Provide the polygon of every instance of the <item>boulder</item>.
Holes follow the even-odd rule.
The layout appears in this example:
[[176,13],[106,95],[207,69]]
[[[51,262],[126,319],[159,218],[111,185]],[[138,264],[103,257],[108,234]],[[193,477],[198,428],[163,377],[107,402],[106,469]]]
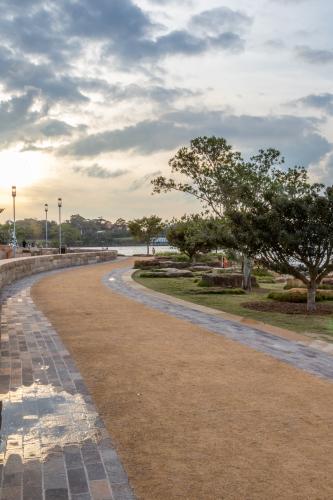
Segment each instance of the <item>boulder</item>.
[[209,271],[213,269],[210,266],[206,265],[194,265],[189,268],[189,270],[194,272],[199,271],[199,272],[202,271]]
[[167,268],[180,269],[185,269],[189,267],[189,263],[187,262],[161,261],[163,262],[159,262],[158,264],[161,269]]
[[169,268],[167,269],[151,271],[148,271],[141,274],[141,277],[158,278],[173,278],[188,277],[192,277],[194,276],[192,272],[188,270],[182,270],[173,268]]
[[[240,273],[226,274],[206,274],[202,276],[202,285],[212,287],[233,288],[242,288],[243,282],[243,275]],[[251,278],[251,283],[252,287],[259,287],[255,277],[253,275]]]

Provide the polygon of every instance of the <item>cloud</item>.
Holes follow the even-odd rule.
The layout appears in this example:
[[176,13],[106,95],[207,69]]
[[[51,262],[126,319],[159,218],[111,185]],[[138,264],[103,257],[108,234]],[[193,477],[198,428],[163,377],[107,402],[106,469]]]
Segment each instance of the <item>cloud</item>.
[[75,173],[79,173],[82,175],[93,178],[106,179],[113,178],[117,178],[123,176],[130,171],[126,169],[119,169],[112,171],[108,169],[97,164],[94,164],[90,166],[75,166],[71,168]]
[[310,0],[271,0],[276,3],[287,4],[298,4],[303,3],[308,1]]
[[296,56],[300,59],[311,64],[328,64],[333,62],[333,50],[317,49],[312,48],[306,45],[300,45],[295,47]]
[[0,80],[8,91],[22,91],[27,88],[32,88],[41,91],[43,95],[52,101],[59,101],[76,103],[89,101],[79,90],[75,82],[69,75],[55,74],[54,69],[50,64],[37,64],[29,61],[27,58],[18,56],[11,51],[2,47],[0,50]]
[[21,140],[24,136],[27,130],[36,124],[40,118],[44,116],[44,111],[33,111],[33,107],[38,96],[36,92],[30,91],[18,97],[13,97],[9,100],[0,102],[0,145],[3,149],[8,146],[13,142]]
[[62,121],[58,120],[48,120],[46,123],[41,126],[41,133],[47,137],[70,136],[73,133],[74,127],[73,127],[66,123]]
[[321,94],[310,94],[294,101],[293,100],[291,104],[303,106],[323,111],[329,115],[333,115],[333,93],[323,93]]
[[219,7],[204,11],[192,17],[189,25],[191,29],[207,34],[213,35],[222,31],[227,32],[236,32],[243,31],[244,28],[248,28],[252,24],[252,19],[247,15],[239,11],[233,10],[227,7]]
[[230,32],[221,33],[214,36],[206,36],[200,37],[192,34],[186,30],[172,31],[153,40],[148,38],[136,40],[133,45],[131,38],[115,48],[112,42],[107,50],[107,55],[114,55],[124,62],[129,63],[134,63],[160,59],[168,56],[181,55],[192,56],[201,54],[208,51],[213,48],[218,49],[227,50],[231,52],[237,52],[244,49],[244,41],[238,34]]
[[199,111],[187,110],[167,113],[155,120],[145,120],[132,126],[91,135],[74,142],[61,150],[59,154],[87,157],[114,151],[131,151],[143,154],[150,154],[161,151],[170,151],[187,143],[194,137],[202,135],[213,135],[222,136],[243,150],[251,152],[262,147],[275,147],[281,150],[291,164],[298,164],[307,165],[317,161],[333,147],[318,131],[319,122],[315,118],[301,117],[296,117],[288,115],[272,116],[232,115],[222,111]]
[[158,170],[157,171],[147,174],[133,181],[129,188],[129,191],[136,191],[138,190],[146,184],[152,179],[162,174],[162,171]]
[[333,152],[330,152],[322,158],[321,161],[313,165],[309,169],[309,174],[312,179],[316,182],[320,182],[325,184],[329,186],[333,186]]

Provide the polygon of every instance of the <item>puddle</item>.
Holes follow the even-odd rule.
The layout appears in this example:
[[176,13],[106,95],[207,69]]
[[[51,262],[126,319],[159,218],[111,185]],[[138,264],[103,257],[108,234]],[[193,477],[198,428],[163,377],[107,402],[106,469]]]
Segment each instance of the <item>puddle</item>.
[[23,462],[34,460],[44,461],[50,452],[56,447],[63,447],[69,445],[80,445],[89,439],[97,442],[101,434],[98,415],[93,406],[86,403],[82,394],[71,394],[63,390],[58,390],[52,385],[41,385],[35,383],[28,387],[22,386],[16,390],[8,393],[2,403],[2,415],[0,463],[6,463],[12,455],[19,456]]

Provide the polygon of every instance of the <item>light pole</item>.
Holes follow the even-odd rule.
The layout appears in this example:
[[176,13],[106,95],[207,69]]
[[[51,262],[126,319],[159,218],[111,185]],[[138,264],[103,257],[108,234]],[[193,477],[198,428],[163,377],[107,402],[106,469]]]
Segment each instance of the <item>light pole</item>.
[[46,202],[44,206],[45,212],[45,246],[47,249],[48,245],[48,205]]
[[62,202],[62,198],[58,198],[59,217],[59,254],[61,254],[62,241],[61,224],[61,214]]
[[15,203],[16,197],[16,186],[12,186],[12,190],[13,206],[13,247],[14,259],[16,256],[16,248],[17,244],[16,237],[16,207]]

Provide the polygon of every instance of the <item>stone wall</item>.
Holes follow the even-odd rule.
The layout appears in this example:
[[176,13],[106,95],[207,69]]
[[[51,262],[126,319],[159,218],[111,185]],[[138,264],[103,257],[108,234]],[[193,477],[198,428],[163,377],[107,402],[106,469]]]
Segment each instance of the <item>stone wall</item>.
[[100,263],[114,260],[117,256],[117,251],[99,251],[97,252],[64,254],[39,256],[33,257],[26,257],[4,260],[0,260],[0,288],[21,278],[34,274],[47,271],[69,267]]

